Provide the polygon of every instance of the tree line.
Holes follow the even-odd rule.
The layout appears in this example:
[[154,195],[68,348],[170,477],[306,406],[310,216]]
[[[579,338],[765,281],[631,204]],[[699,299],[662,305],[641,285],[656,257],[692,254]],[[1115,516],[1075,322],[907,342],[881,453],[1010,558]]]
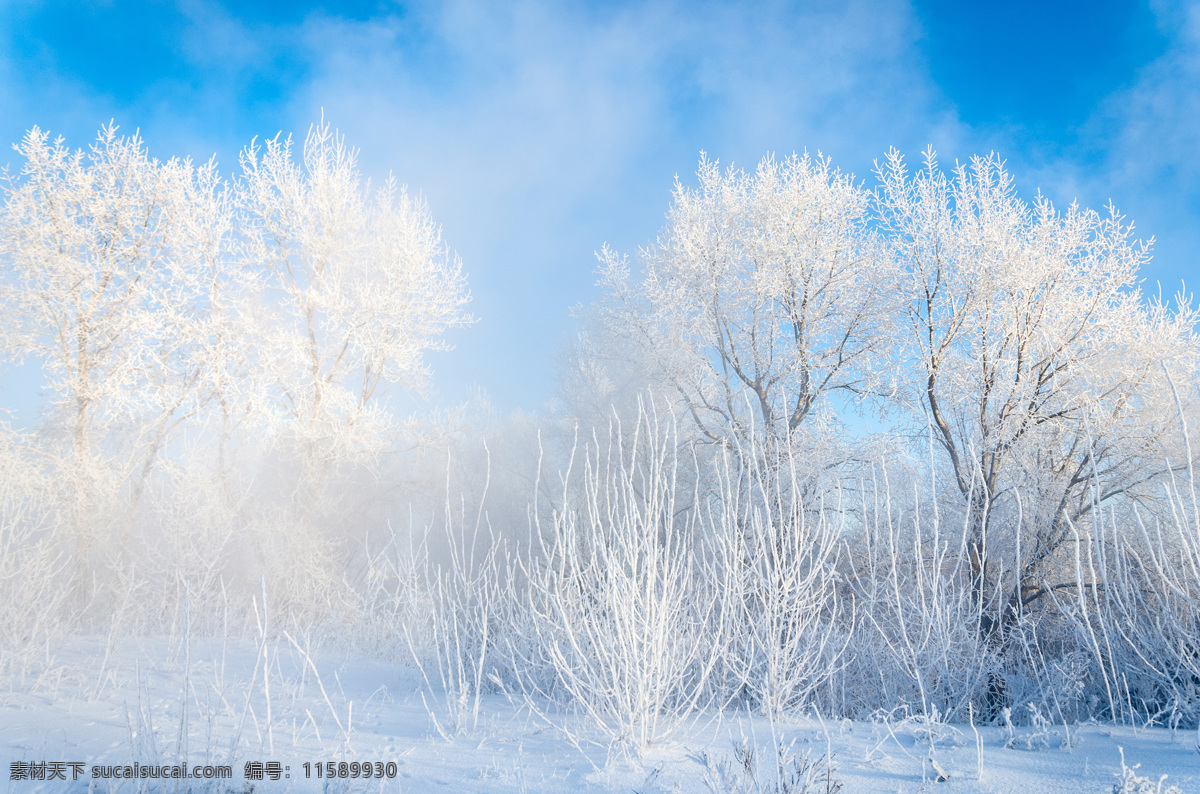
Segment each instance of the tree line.
[[41,365],[44,408],[33,428],[0,433],[0,639],[15,649],[57,631],[136,614],[147,628],[173,621],[186,601],[200,614],[227,616],[233,582],[295,626],[329,625],[339,638],[440,672],[451,723],[473,722],[488,686],[522,689],[533,706],[564,697],[613,734],[647,744],[695,710],[745,701],[773,713],[812,705],[852,717],[902,705],[930,718],[997,717],[1020,693],[1061,716],[1194,720],[1199,712],[1200,533],[1189,422],[1194,426],[1198,355],[1195,308],[1183,293],[1170,302],[1142,293],[1140,275],[1151,251],[1119,213],[1024,199],[996,155],[942,169],[931,150],[915,170],[894,150],[861,182],[820,156],[766,157],[749,173],[702,156],[694,185],[677,180],[662,233],[633,259],[603,247],[599,253],[600,299],[579,311],[583,331],[563,356],[559,402],[541,414],[489,418],[481,403],[421,421],[398,418],[388,396],[428,384],[424,353],[445,348],[444,331],[473,322],[463,270],[423,203],[389,180],[374,186],[358,173],[355,152],[323,121],[297,146],[282,136],[246,145],[230,178],[213,163],[151,159],[142,140],[107,126],[86,151],[33,128],[16,147],[21,165],[5,175],[0,222],[0,330],[7,359]]
[[784,447],[807,460],[811,475],[826,488],[866,453],[863,445],[842,441],[863,433],[863,414],[894,444],[895,454],[932,458],[938,489],[952,494],[962,512],[975,595],[997,582],[1001,557],[1008,563],[1004,616],[1047,595],[1072,527],[1106,505],[1157,502],[1165,477],[1187,469],[1171,382],[1194,386],[1197,361],[1196,310],[1182,293],[1173,304],[1142,293],[1139,271],[1150,259],[1150,246],[1134,238],[1133,227],[1111,206],[1101,213],[1073,204],[1061,211],[1042,195],[1025,202],[998,156],[976,157],[945,172],[930,149],[915,172],[894,149],[876,167],[874,184],[860,184],[820,156],[765,157],[751,174],[702,157],[694,188],[677,181],[665,228],[655,243],[639,251],[640,274],[608,247],[598,255],[605,298],[585,313],[589,323],[568,376],[568,397],[584,411],[603,412],[617,382],[636,382],[672,399],[699,437],[719,445],[756,439],[769,455]]

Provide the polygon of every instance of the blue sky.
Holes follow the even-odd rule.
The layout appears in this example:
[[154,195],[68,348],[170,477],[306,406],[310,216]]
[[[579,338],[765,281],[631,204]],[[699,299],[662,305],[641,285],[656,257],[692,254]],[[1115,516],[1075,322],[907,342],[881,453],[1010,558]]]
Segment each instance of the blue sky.
[[[325,2],[92,0],[8,0],[0,5],[0,142],[15,142],[34,124],[84,147],[107,120],[142,132],[154,156],[216,157],[231,174],[239,151],[252,137],[304,131],[321,112],[361,150],[362,169],[377,180],[391,172],[426,199],[468,274],[478,325],[451,334],[456,350],[431,357],[439,403],[458,403],[479,385],[501,410],[538,407],[555,395],[554,356],[575,331],[570,308],[595,299],[593,253],[606,243],[629,253],[654,239],[664,220],[674,176],[691,179],[701,149],[720,161],[752,167],[767,152],[819,151],[869,182],[872,162],[893,145],[915,158],[931,143],[944,163],[995,150],[1008,160],[1022,192],[1099,208],[1111,199],[1155,245],[1155,260],[1145,272],[1147,291],[1173,292],[1200,270],[1200,3],[1067,1],[967,3],[951,0],[786,3],[626,2]],[[0,401],[20,409],[25,401],[21,375],[9,372]],[[17,161],[0,151],[0,166]]]

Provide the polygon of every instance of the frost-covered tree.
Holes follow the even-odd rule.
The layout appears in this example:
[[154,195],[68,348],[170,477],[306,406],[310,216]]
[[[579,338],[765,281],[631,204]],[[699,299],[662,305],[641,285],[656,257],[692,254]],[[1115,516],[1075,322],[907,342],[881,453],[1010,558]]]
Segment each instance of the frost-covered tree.
[[[1136,494],[1138,486],[1162,472],[1163,441],[1170,409],[1160,364],[1174,360],[1190,367],[1195,355],[1194,314],[1185,305],[1175,311],[1147,303],[1137,288],[1138,268],[1148,260],[1148,247],[1133,240],[1133,230],[1114,209],[1102,214],[1072,205],[1063,213],[1040,194],[1031,205],[1019,198],[1004,164],[995,157],[977,158],[946,175],[929,151],[923,169],[912,175],[894,149],[880,168],[876,208],[881,229],[902,272],[899,289],[907,308],[907,332],[896,341],[907,372],[899,395],[915,413],[949,466],[953,487],[965,502],[968,551],[977,592],[997,575],[1002,543],[1007,547],[1003,563],[1011,573],[1014,543],[1019,571],[1009,606],[1035,599],[1057,584],[1047,579],[1054,555],[1070,535],[1069,524],[1113,497]],[[1016,526],[1019,517],[1023,531],[997,531]]]
[[158,161],[149,156],[139,136],[121,136],[113,125],[103,128],[88,151],[73,150],[34,127],[15,148],[23,161],[19,172],[8,176],[0,225],[0,256],[4,261],[2,325],[5,351],[17,360],[33,359],[42,365],[48,397],[48,420],[38,452],[67,474],[78,564],[84,566],[93,549],[100,495],[113,496],[112,483],[130,483],[134,508],[157,456],[188,416],[194,415],[203,401],[206,314],[229,229],[229,213],[214,162],[197,167],[187,160]]
[[[303,468],[292,506],[308,518],[332,467],[339,463],[372,464],[376,452],[398,448],[398,426],[381,397],[386,382],[417,389],[426,381],[422,353],[443,347],[443,330],[468,322],[464,278],[425,208],[391,183],[375,191],[358,176],[354,153],[323,123],[310,130],[301,163],[292,161],[290,141],[277,139],[244,150],[241,177],[230,184],[219,176],[214,163],[151,159],[141,139],[105,127],[88,151],[74,151],[35,127],[16,148],[23,162],[5,181],[0,225],[3,351],[14,360],[34,359],[46,372],[47,422],[26,452],[53,467],[72,531],[77,583],[84,588],[109,548],[123,554],[132,548],[130,531],[138,519],[147,527],[161,513],[137,508],[149,484],[197,472],[196,446],[214,442],[225,499],[243,525],[267,516],[243,509],[248,490],[230,486],[227,448],[266,429],[284,455],[298,455]],[[175,444],[187,429],[188,451]]]
[[870,356],[882,344],[889,274],[868,226],[870,195],[823,158],[804,155],[778,160],[766,157],[752,175],[732,168],[722,171],[716,162],[702,156],[696,189],[677,182],[666,228],[655,245],[640,252],[644,275],[636,280],[625,259],[606,248],[600,253],[602,284],[608,294],[598,313],[610,339],[650,370],[651,385],[670,390],[706,437],[720,441],[732,433],[766,439],[768,450],[797,431],[834,391],[850,395],[868,390],[871,375]]
[[356,171],[356,153],[323,121],[309,129],[300,161],[293,160],[291,139],[274,139],[247,147],[241,155],[242,175],[236,186],[240,228],[245,245],[245,265],[255,276],[247,310],[254,314],[254,336],[249,341],[261,382],[260,403],[278,435],[297,445],[310,485],[318,486],[332,464],[396,448],[397,427],[381,401],[380,386],[388,382],[419,389],[426,381],[423,353],[446,348],[442,332],[472,321],[463,309],[469,300],[459,262],[447,250],[426,206],[389,181],[376,191]]

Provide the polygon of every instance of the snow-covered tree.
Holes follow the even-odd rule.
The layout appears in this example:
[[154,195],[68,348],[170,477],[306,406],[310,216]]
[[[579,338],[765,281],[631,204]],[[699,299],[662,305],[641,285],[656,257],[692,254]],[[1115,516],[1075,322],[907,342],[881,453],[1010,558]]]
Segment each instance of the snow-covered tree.
[[40,453],[67,474],[78,564],[84,565],[93,549],[100,494],[113,495],[112,484],[130,483],[134,507],[158,454],[187,417],[195,414],[204,400],[206,314],[230,225],[222,184],[212,161],[198,168],[187,160],[158,161],[149,156],[139,135],[121,136],[113,125],[103,128],[88,151],[73,150],[34,127],[15,148],[23,160],[19,173],[8,175],[0,224],[0,256],[4,261],[2,325],[5,351],[17,360],[33,359],[44,367],[49,412]]
[[246,309],[254,314],[254,338],[248,340],[259,372],[261,405],[278,435],[297,445],[311,484],[319,483],[332,464],[396,448],[397,427],[381,400],[380,384],[391,383],[418,390],[427,382],[423,353],[446,348],[442,332],[472,321],[463,309],[469,300],[459,262],[447,250],[426,206],[389,181],[376,191],[358,174],[355,152],[324,122],[310,128],[299,163],[293,159],[291,139],[274,139],[247,147],[241,155],[242,175],[236,186],[241,236],[245,243],[245,266],[253,273],[255,286]]
[[[1112,497],[1131,493],[1162,470],[1164,434],[1171,430],[1161,363],[1173,360],[1190,367],[1195,360],[1194,313],[1184,305],[1174,311],[1147,303],[1137,288],[1138,269],[1149,259],[1148,247],[1134,240],[1132,228],[1111,207],[1105,215],[1072,204],[1064,213],[1039,194],[1031,205],[1019,198],[1004,164],[996,157],[976,158],[946,175],[930,150],[923,169],[912,175],[894,149],[880,168],[876,207],[881,229],[902,272],[900,291],[907,308],[907,332],[897,340],[897,357],[907,370],[899,397],[909,405],[948,464],[954,488],[964,501],[972,572],[977,589],[997,574],[1001,544],[1019,549],[1019,573],[1010,606],[1035,599],[1056,583],[1047,579],[1052,558],[1070,534],[1069,524]],[[1016,527],[1018,515],[1024,528],[1019,535],[995,530]]]
[[871,197],[848,176],[833,168],[828,159],[804,155],[778,160],[767,156],[752,175],[732,168],[722,171],[714,161],[701,157],[696,190],[677,182],[667,226],[656,245],[641,251],[642,279],[633,278],[626,259],[605,248],[600,254],[602,281],[608,295],[597,311],[610,339],[650,370],[651,385],[670,390],[706,437],[719,441],[732,433],[766,439],[768,449],[798,430],[834,391],[848,396],[868,390],[871,377],[870,355],[880,347],[887,318],[888,272],[868,223]]

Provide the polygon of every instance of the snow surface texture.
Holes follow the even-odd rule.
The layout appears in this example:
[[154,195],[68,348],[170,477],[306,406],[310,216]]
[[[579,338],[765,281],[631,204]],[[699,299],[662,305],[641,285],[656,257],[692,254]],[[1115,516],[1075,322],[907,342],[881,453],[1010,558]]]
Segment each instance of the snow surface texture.
[[[418,670],[345,654],[308,652],[302,639],[262,644],[215,640],[187,643],[177,637],[110,643],[106,638],[76,639],[60,650],[46,675],[0,697],[0,759],[7,779],[15,762],[83,762],[83,774],[77,782],[7,780],[3,792],[67,791],[250,791],[252,782],[244,777],[246,762],[280,762],[289,779],[253,781],[255,791],[531,791],[751,792],[902,791],[1043,792],[1200,790],[1200,764],[1196,732],[1127,728],[1101,724],[1055,725],[1037,718],[1024,727],[952,725],[897,713],[877,715],[873,721],[830,721],[816,714],[771,722],[757,713],[704,713],[673,740],[652,748],[640,759],[608,751],[608,743],[575,714],[552,713],[553,725],[500,695],[485,695],[477,728],[446,741],[434,727]],[[230,764],[231,781],[92,781],[91,765],[174,764],[183,759],[189,764]],[[395,762],[396,776],[385,781],[304,779],[304,762]]]

